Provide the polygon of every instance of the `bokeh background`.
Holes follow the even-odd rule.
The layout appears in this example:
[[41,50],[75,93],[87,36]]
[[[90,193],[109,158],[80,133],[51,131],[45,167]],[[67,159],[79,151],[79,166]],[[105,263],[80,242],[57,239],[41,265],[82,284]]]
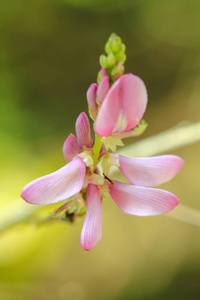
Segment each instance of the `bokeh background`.
[[[0,5],[0,149],[1,160],[0,179],[1,184],[0,195],[1,207],[0,218],[6,222],[20,213],[20,209],[28,206],[20,197],[21,189],[31,180],[54,171],[65,164],[62,152],[62,144],[70,132],[75,133],[74,123],[81,110],[87,112],[86,91],[90,84],[96,81],[96,76],[99,69],[99,55],[104,53],[104,46],[110,34],[114,32],[121,36],[127,47],[126,71],[134,73],[142,78],[147,86],[149,97],[148,107],[144,117],[149,125],[147,130],[140,139],[163,131],[185,121],[194,122],[200,119],[200,4],[199,0],[122,0],[44,0],[26,1],[1,0]],[[200,291],[200,228],[164,216],[141,218],[122,214],[110,198],[103,203],[103,236],[101,242],[90,252],[83,251],[79,242],[80,233],[84,219],[80,219],[74,224],[53,221],[45,222],[45,218],[54,210],[55,206],[46,206],[42,212],[38,212],[21,223],[2,231],[0,238],[0,298],[4,300],[45,299],[60,300],[109,299],[113,300],[130,299],[141,300],[164,299],[199,299]],[[200,143],[171,152],[184,158],[186,165],[173,181],[161,187],[174,193],[180,198],[182,203],[196,209],[200,209],[199,171],[200,159]]]

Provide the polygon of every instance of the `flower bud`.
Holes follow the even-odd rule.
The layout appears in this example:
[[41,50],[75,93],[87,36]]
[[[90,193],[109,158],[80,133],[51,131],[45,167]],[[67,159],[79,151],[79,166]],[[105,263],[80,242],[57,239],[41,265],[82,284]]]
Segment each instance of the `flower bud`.
[[72,134],[71,133],[65,141],[63,147],[63,152],[64,156],[69,163],[80,151],[81,150],[77,140],[75,136]]
[[99,57],[101,67],[108,67],[107,57],[105,55],[101,55],[100,58]]
[[112,52],[112,43],[109,39],[105,46],[105,52],[108,54]]
[[102,103],[110,87],[109,79],[108,76],[105,76],[100,82],[97,89],[97,99],[99,103]]
[[91,148],[92,146],[92,142],[90,130],[90,125],[89,120],[87,116],[83,111],[78,117],[75,124],[77,137],[78,142],[81,148],[83,148],[85,145],[87,148]]
[[104,76],[108,76],[108,71],[106,67],[103,67],[99,72],[97,76],[97,83],[101,83],[100,82]]
[[121,42],[121,38],[114,34],[112,34],[110,38],[112,39],[112,49],[114,53],[117,53],[119,50],[121,46],[122,40]]
[[87,91],[87,101],[89,106],[93,113],[94,112],[97,110],[98,106],[96,102],[96,98],[97,90],[98,85],[95,83],[94,83],[91,85],[90,86]]
[[116,61],[115,57],[113,53],[109,53],[107,57],[107,61],[109,65],[109,67],[113,67],[115,65]]
[[115,81],[121,76],[123,75],[124,71],[124,66],[122,62],[120,62],[112,69],[111,74],[112,80]]
[[116,55],[115,56],[116,60],[119,62],[120,61],[124,63],[125,62],[124,58],[125,54],[125,46],[126,45],[122,44],[120,49]]

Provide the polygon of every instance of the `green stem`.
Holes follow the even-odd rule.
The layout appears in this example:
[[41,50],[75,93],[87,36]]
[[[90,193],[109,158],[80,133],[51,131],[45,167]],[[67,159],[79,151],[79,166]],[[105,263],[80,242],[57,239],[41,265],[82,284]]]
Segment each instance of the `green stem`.
[[98,159],[99,155],[102,145],[102,137],[98,135],[96,135],[95,143],[93,147],[93,152],[94,168],[95,168],[98,162]]

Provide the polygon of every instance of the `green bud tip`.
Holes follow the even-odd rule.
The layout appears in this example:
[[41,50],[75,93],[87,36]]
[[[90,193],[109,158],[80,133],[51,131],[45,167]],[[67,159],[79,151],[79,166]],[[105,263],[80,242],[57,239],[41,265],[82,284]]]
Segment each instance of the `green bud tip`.
[[[99,60],[102,68],[107,68],[109,79],[111,84],[121,76],[124,72],[124,67],[123,65],[126,59],[126,57],[125,53],[126,47],[124,43],[123,44],[121,38],[114,33],[112,33],[109,38],[105,45],[105,51],[107,55],[101,55]],[[101,74],[98,74],[97,80],[98,84],[101,78]]]
[[105,55],[101,55],[100,58],[100,63],[101,67],[108,67],[107,57]]

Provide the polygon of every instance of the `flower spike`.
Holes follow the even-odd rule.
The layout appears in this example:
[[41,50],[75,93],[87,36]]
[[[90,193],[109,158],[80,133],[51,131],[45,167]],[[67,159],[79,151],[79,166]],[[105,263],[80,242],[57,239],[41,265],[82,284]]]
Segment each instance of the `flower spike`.
[[[124,146],[122,139],[139,135],[148,126],[142,118],[147,105],[147,92],[143,81],[134,74],[125,74],[124,63],[126,59],[125,46],[116,34],[112,34],[105,46],[106,55],[100,55],[101,68],[98,74],[97,83],[92,83],[87,92],[87,98],[89,113],[94,123],[94,141],[91,137],[90,124],[87,116],[83,111],[78,117],[75,125],[76,137],[71,133],[63,144],[63,155],[69,163],[57,171],[32,181],[22,189],[21,197],[28,203],[42,205],[66,201],[54,211],[53,216],[60,215],[59,220],[64,217],[73,222],[78,217],[85,216],[80,238],[80,242],[83,249],[88,251],[94,248],[100,240],[102,235],[102,201],[106,200],[108,193],[123,213],[139,216],[152,216],[164,214],[175,208],[180,200],[170,192],[160,189],[149,187],[158,185],[172,179],[180,170],[184,162],[180,157],[173,155],[166,155],[142,158],[130,158],[116,154],[117,146]],[[118,168],[130,183],[125,183],[114,180],[110,172],[113,167]]]

